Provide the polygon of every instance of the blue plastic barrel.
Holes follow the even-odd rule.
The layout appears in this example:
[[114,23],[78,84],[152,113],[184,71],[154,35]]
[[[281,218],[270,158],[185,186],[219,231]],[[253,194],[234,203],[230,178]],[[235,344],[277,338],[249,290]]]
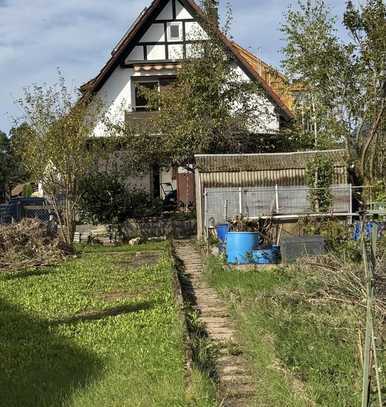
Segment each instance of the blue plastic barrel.
[[230,225],[228,224],[220,224],[215,226],[218,239],[222,242],[224,242],[226,241],[226,237],[230,229]]
[[226,245],[227,251],[227,258],[228,264],[248,264],[252,262],[253,258],[253,251],[257,249],[261,240],[261,235],[257,232],[229,232],[227,235]]

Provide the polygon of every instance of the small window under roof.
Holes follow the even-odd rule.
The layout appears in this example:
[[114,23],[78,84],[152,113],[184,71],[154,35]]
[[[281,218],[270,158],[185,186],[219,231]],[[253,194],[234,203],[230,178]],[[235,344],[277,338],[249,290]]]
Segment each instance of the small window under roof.
[[173,39],[179,39],[180,37],[180,26],[176,24],[172,24],[170,28],[170,32],[172,40]]

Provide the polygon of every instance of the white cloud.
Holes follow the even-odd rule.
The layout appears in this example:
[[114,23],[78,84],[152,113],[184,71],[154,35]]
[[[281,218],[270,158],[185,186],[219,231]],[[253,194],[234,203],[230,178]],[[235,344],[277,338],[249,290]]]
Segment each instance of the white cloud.
[[[44,82],[51,83],[57,79],[57,67],[60,67],[68,82],[78,86],[95,76],[107,60],[111,51],[128,28],[138,16],[142,9],[150,4],[150,0],[65,0],[60,2],[52,0],[0,0],[0,129],[7,130],[12,123],[9,117],[19,114],[13,102],[20,94],[23,88],[32,84]],[[260,49],[259,55],[265,58],[272,63],[277,63],[279,59],[277,52],[280,46],[279,22],[289,0],[233,0],[234,19],[233,30],[236,38],[244,47],[252,46],[253,51]],[[330,0],[340,4],[344,0]]]

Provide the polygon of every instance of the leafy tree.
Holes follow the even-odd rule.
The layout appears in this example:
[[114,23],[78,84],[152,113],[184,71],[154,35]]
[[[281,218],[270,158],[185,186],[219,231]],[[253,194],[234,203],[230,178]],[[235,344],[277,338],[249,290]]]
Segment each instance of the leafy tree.
[[101,148],[100,142],[90,142],[90,136],[98,121],[102,117],[102,108],[95,98],[90,105],[89,100],[80,99],[77,93],[68,89],[63,78],[60,76],[58,84],[51,86],[35,86],[25,90],[25,94],[18,102],[25,114],[24,120],[28,125],[19,128],[18,135],[15,146],[22,159],[23,163],[31,176],[31,181],[42,182],[45,194],[54,209],[60,226],[59,231],[61,239],[67,246],[72,246],[75,231],[77,208],[80,198],[80,179],[86,175],[106,148]]
[[0,200],[5,198],[9,191],[12,185],[25,180],[26,179],[26,175],[22,168],[20,160],[13,148],[13,133],[11,129],[10,134],[10,138],[3,132],[0,131]]
[[356,167],[356,176],[370,183],[376,176],[381,177],[384,173],[384,164],[385,138],[384,133],[385,129],[386,27],[386,6],[382,0],[368,0],[358,9],[348,0],[343,24],[351,38],[345,42],[339,38],[336,27],[336,20],[323,0],[299,0],[297,8],[290,8],[287,13],[285,22],[282,27],[287,43],[283,51],[284,56],[283,65],[289,77],[301,83],[303,88],[301,101],[298,105],[298,122],[302,124],[302,129],[313,140],[316,148],[345,144]]
[[[115,128],[119,134],[123,134],[126,148],[130,153],[128,160],[134,168],[143,169],[141,166],[156,163],[166,167],[173,166],[184,166],[191,169],[194,164],[194,155],[202,153],[234,153],[271,151],[286,149],[285,138],[277,137],[277,133],[270,129],[270,123],[277,118],[275,112],[267,106],[265,93],[258,84],[245,80],[228,51],[224,47],[221,36],[213,22],[213,17],[209,16],[208,23],[203,25],[209,38],[195,44],[190,51],[190,57],[180,62],[175,82],[163,87],[160,92],[143,88],[138,89],[148,101],[149,110],[158,112],[144,124],[137,125],[129,120]],[[223,30],[229,32],[230,14]]]
[[7,156],[9,140],[4,132],[0,131],[0,199],[4,199],[4,196],[7,189],[8,179],[9,174],[8,167],[8,158]]

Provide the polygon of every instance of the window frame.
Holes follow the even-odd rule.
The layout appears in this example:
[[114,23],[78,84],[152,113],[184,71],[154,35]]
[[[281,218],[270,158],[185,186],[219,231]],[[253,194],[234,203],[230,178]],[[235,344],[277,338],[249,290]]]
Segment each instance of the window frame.
[[159,93],[160,91],[160,80],[158,79],[150,79],[146,80],[144,79],[142,80],[138,80],[134,81],[134,102],[133,106],[135,112],[146,112],[157,111],[155,110],[150,110],[148,105],[140,106],[137,105],[137,92],[138,86],[146,86],[146,84],[156,84]]
[[[181,42],[184,40],[183,37],[183,23],[180,21],[172,21],[174,22],[169,22],[167,28],[167,38],[168,42],[172,43],[175,42]],[[178,27],[179,33],[179,37],[172,37],[172,27]]]

